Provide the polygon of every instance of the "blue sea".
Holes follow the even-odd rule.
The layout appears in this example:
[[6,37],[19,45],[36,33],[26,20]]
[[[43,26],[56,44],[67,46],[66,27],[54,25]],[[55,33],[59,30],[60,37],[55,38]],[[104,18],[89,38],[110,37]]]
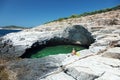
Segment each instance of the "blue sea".
[[0,29],[0,37],[5,35],[9,33],[16,32],[22,31],[20,30],[10,30]]

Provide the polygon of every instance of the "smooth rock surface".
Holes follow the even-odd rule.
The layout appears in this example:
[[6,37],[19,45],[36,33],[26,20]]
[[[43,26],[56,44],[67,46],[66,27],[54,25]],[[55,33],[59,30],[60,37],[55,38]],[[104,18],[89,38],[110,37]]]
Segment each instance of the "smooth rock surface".
[[[11,64],[10,62],[8,66],[7,64],[7,69],[9,72],[13,72],[8,74],[10,74],[14,73],[16,75],[14,75],[17,79],[18,80],[34,80],[41,79],[50,75],[56,73],[62,72],[62,69],[60,68],[62,60],[66,59],[67,57],[67,55],[61,54],[59,55],[55,55],[42,58],[38,59],[40,58],[36,59],[25,59],[11,62]],[[57,74],[63,76],[63,72],[62,74]],[[72,79],[71,80],[73,79],[70,77],[69,76],[67,77]]]
[[107,57],[113,58],[120,59],[120,47],[113,47],[115,48],[110,48],[105,52],[102,54],[102,56]]
[[86,57],[88,58],[81,59],[71,64],[67,65],[65,69],[66,69],[66,73],[70,75],[76,79],[77,80],[93,80],[98,78],[102,76],[104,77],[103,73],[104,74],[108,74],[107,73],[111,74],[111,78],[113,78],[110,80],[115,80],[113,79],[115,74],[117,78],[118,77],[120,76],[120,69],[119,71],[120,67],[120,60],[108,58],[106,58],[98,56],[92,56],[90,57]]
[[63,72],[59,72],[61,73],[57,73],[47,77],[43,79],[37,79],[40,80],[76,80],[74,78],[68,75]]
[[118,75],[107,73],[104,74],[100,77],[97,79],[94,80],[120,80],[120,76]]

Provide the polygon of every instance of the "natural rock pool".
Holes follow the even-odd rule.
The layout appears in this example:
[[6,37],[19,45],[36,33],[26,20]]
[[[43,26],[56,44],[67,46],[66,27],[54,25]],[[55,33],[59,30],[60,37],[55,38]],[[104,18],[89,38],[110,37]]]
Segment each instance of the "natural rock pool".
[[66,54],[71,53],[73,48],[77,51],[85,49],[86,48],[81,46],[75,45],[59,45],[55,46],[52,46],[44,48],[36,53],[31,55],[31,58],[39,58],[44,57],[49,55],[62,54]]

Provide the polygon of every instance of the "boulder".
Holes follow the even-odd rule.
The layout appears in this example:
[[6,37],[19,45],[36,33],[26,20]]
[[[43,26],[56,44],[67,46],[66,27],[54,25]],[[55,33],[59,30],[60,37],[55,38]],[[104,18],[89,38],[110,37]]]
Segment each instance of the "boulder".
[[112,45],[116,46],[114,47],[120,47],[120,40],[118,41]]
[[[48,56],[43,58],[29,59],[22,59],[13,61],[6,65],[6,68],[8,72],[8,76],[12,76],[11,75],[17,78],[16,79],[17,80],[39,80],[43,79],[48,76],[53,75],[53,74],[62,72],[61,65],[62,60],[66,59],[67,55],[61,54],[59,55]],[[70,80],[74,80],[72,78],[66,75],[66,80],[70,78]],[[57,76],[62,75],[60,76],[65,76],[64,73],[60,73],[62,74],[55,75]],[[10,79],[10,80],[14,80],[15,79]]]
[[[1,44],[0,49],[0,58],[14,58],[19,57],[25,53],[26,51],[26,50],[34,48],[34,51],[36,47],[40,47],[44,45],[44,46],[51,45],[68,44],[76,44],[89,46],[90,44],[94,42],[94,40],[90,33],[83,27],[79,25],[73,25],[75,26],[70,26],[63,28],[53,31],[34,31],[36,30],[30,31],[23,31],[16,33],[12,33],[8,34],[0,39],[1,40],[0,43]],[[44,28],[46,27],[43,27],[40,29]]]
[[[91,73],[82,71],[83,69],[84,68],[74,67],[72,68],[68,68],[67,70],[67,74],[73,77],[77,80],[93,80],[98,77],[98,76]],[[82,69],[82,70],[81,71],[81,69]],[[87,70],[87,69],[86,68],[86,70]]]

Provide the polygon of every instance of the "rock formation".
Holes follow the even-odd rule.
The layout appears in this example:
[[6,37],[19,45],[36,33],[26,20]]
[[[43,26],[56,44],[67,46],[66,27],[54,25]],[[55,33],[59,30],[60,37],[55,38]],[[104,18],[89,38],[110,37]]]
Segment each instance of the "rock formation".
[[[34,59],[30,59],[26,58],[22,59],[17,58],[0,65],[0,69],[4,72],[0,72],[0,78],[4,80],[56,80],[120,80],[120,24],[119,26],[120,18],[120,10],[115,10],[117,11],[112,11],[104,13],[88,16],[76,19],[71,19],[73,24],[78,24],[83,24],[86,29],[80,26],[64,27],[72,24],[69,24],[69,19],[67,24],[67,19],[66,21],[49,23],[29,30],[26,30],[17,34],[12,33],[7,35],[0,40],[0,54],[2,57],[6,57],[11,56],[12,58],[21,56],[25,51],[26,49],[31,48],[34,46],[42,45],[43,43],[47,43],[46,40],[50,41],[52,38],[52,40],[61,39],[58,43],[62,41],[66,43],[65,39],[67,38],[70,44],[71,43],[85,45],[87,45],[90,40],[89,46],[90,44],[89,49],[87,49],[79,51],[80,52],[80,56],[72,56],[69,54],[61,54],[57,55],[49,56],[42,58]],[[116,24],[108,24],[112,19],[117,19],[117,20]],[[83,32],[82,36],[86,36],[81,38],[83,39],[78,39],[81,34]],[[95,41],[96,42],[92,43],[93,39],[90,34],[91,33],[95,40]],[[89,32],[90,30],[89,34],[86,30],[87,28]],[[85,40],[85,42],[81,42],[81,40]],[[8,77],[1,77],[1,75],[3,76],[3,75]],[[89,39],[85,37],[88,35]],[[84,23],[88,25],[86,27]],[[84,39],[88,39],[87,41]],[[91,20],[92,22],[89,21]],[[67,35],[70,34],[69,36]],[[17,49],[12,49],[15,48]],[[107,24],[106,23],[107,20]]]
[[[3,37],[2,38],[0,44],[1,44],[0,49],[0,57],[3,58],[11,58],[15,57],[14,58],[22,56],[24,54],[25,54],[29,55],[29,53],[27,54],[26,51],[31,49],[34,48],[34,49],[38,47],[41,47],[45,45],[48,46],[46,45],[51,45],[68,44],[76,44],[89,46],[90,44],[94,42],[94,40],[90,33],[83,27],[79,25],[73,25],[75,26],[70,26],[63,28],[62,28],[59,30],[55,29],[57,30],[51,31],[53,30],[47,31],[35,31],[37,30],[30,32],[32,31],[24,31],[16,33],[12,33],[7,35]],[[41,27],[41,29],[44,28],[46,27]]]

